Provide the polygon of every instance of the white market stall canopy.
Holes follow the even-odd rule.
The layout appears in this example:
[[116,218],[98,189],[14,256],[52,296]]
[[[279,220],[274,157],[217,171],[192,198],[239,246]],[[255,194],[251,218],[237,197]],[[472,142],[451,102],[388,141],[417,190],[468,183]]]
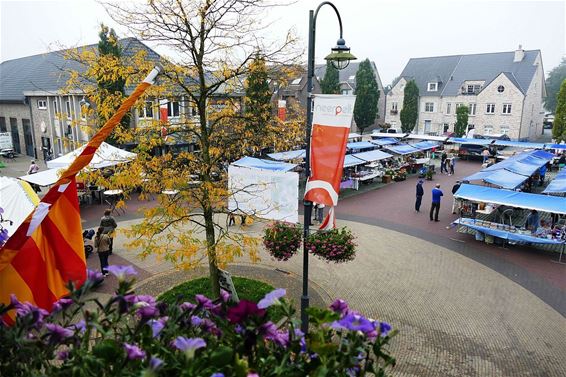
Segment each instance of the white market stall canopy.
[[366,162],[373,162],[389,158],[394,156],[387,153],[383,152],[379,150],[372,150],[374,151],[370,151],[358,153],[351,155],[355,158],[362,160]]
[[363,136],[357,133],[349,133],[348,138],[349,139],[359,138]]
[[[136,154],[115,147],[107,143],[103,142],[97,150],[91,162],[89,163],[88,168],[97,169],[112,166],[130,161],[136,158]],[[64,168],[69,166],[74,160],[84,149],[87,145],[84,145],[79,148],[69,153],[55,159],[46,162],[49,169],[58,168]]]
[[288,163],[273,161],[255,158],[246,156],[232,163],[231,165],[242,167],[252,168],[259,169],[284,172],[289,171],[294,169],[298,165]]
[[4,220],[9,220],[13,223],[4,222],[2,225],[8,232],[8,236],[12,235],[39,203],[39,199],[37,195],[28,183],[19,180],[14,178],[6,177],[0,177],[0,206],[4,211],[3,216]]
[[491,203],[526,209],[532,209],[545,212],[560,214],[566,214],[566,198],[560,197],[519,192],[468,184],[462,184],[459,189],[453,196],[457,198],[478,202]]
[[409,134],[405,133],[390,133],[376,132],[372,132],[371,135],[372,137],[385,138],[392,138],[390,137],[399,138],[403,138],[407,135]]
[[280,152],[268,154],[268,157],[272,158],[273,160],[282,161],[287,161],[301,158],[305,158],[306,154],[305,149],[300,149],[302,150],[295,150],[283,152]]
[[439,141],[444,142],[450,138],[447,136],[436,136],[430,135],[414,134],[410,134],[405,138],[410,139],[424,140],[435,141]]
[[44,170],[37,173],[23,176],[19,177],[19,179],[23,180],[30,183],[36,184],[40,186],[48,186],[53,184],[58,181],[60,172],[62,173],[66,168],[54,168],[52,169]]

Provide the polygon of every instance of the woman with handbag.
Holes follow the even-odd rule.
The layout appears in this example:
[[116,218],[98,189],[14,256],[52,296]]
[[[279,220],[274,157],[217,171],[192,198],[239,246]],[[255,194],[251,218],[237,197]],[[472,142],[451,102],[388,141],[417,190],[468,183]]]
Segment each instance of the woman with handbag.
[[106,233],[104,233],[104,227],[99,227],[95,236],[94,245],[97,253],[99,257],[101,267],[101,271],[104,276],[108,275],[107,269],[108,265],[108,258],[110,254],[110,247],[111,241],[109,235]]

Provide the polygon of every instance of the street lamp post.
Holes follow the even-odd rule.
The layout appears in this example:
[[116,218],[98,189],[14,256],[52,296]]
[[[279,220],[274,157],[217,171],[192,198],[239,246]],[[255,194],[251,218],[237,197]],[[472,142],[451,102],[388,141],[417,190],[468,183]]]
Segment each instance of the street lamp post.
[[[317,7],[315,11],[309,10],[309,31],[308,50],[307,73],[307,88],[308,92],[307,99],[306,147],[305,166],[305,170],[307,181],[310,176],[310,148],[312,121],[313,116],[312,113],[312,80],[314,75],[316,22],[318,13],[322,6],[327,5],[331,6],[335,12],[339,22],[340,34],[336,46],[331,49],[332,53],[324,58],[331,62],[336,69],[340,70],[346,68],[351,60],[355,60],[357,58],[350,53],[350,48],[347,47],[343,38],[343,33],[341,17],[335,5],[328,1],[324,1]],[[304,199],[303,238],[303,292],[301,298],[301,329],[306,334],[308,330],[308,318],[307,309],[309,305],[308,278],[308,266],[309,258],[306,244],[309,234],[309,225],[311,220],[312,208],[312,202]]]

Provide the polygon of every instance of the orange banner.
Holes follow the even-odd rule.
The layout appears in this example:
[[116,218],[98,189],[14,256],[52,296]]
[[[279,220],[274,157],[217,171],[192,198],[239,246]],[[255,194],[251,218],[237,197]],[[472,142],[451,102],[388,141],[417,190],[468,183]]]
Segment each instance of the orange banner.
[[[305,199],[316,203],[320,203],[326,206],[333,207],[338,204],[338,197],[342,175],[347,142],[353,115],[355,96],[335,95],[315,95],[313,105],[313,123],[311,135],[310,162],[311,174],[306,185],[305,194]],[[323,225],[325,227],[334,227],[332,207],[330,213]],[[326,224],[329,220],[332,224]]]

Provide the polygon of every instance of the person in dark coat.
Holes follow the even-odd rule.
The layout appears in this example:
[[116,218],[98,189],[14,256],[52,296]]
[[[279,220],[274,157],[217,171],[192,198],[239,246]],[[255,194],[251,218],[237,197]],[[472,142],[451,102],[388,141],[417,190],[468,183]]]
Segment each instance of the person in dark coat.
[[422,202],[422,198],[424,194],[424,190],[422,186],[422,185],[424,181],[421,179],[420,179],[417,184],[416,187],[416,194],[415,211],[418,212],[420,211],[420,207]]
[[459,202],[454,196],[455,193],[457,192],[461,185],[460,181],[456,181],[456,183],[453,187],[452,190],[453,198],[452,213],[455,214],[456,214],[456,210],[459,206]]
[[447,163],[447,159],[448,157],[445,151],[443,151],[441,157],[441,173],[447,172],[445,173],[448,174]]
[[[440,184],[436,184],[435,188],[432,191],[432,203],[430,211],[430,221],[434,221],[438,222],[439,221],[438,217],[439,213],[441,198],[443,196],[443,192],[440,189]],[[434,217],[433,219],[433,215],[434,213]]]

